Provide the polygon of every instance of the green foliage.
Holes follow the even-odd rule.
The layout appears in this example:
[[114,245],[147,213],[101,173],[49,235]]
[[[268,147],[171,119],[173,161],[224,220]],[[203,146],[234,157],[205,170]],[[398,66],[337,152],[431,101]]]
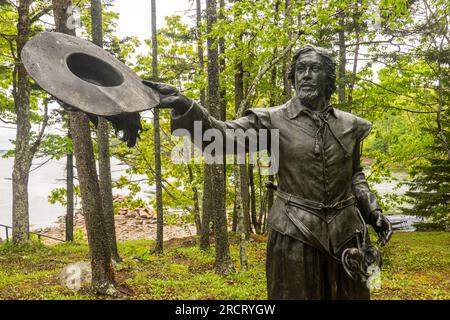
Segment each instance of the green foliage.
[[444,227],[450,228],[450,160],[447,158],[431,158],[428,164],[416,167],[416,174],[409,184],[410,190],[405,194],[411,198],[407,201],[413,206],[410,208],[404,208],[403,211],[407,214],[412,214],[428,218],[432,221]]
[[[48,197],[48,202],[52,204],[60,203],[63,207],[67,205],[67,189],[65,188],[55,188],[57,189],[53,189]],[[81,197],[81,193],[79,185],[75,185],[74,188],[75,204],[80,197]]]

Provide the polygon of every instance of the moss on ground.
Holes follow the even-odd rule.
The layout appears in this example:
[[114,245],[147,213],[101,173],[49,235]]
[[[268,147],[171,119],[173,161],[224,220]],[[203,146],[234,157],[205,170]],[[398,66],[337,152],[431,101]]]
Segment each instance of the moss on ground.
[[[150,249],[154,244],[150,241],[130,241],[119,243],[119,251],[124,261],[117,266],[116,274],[118,281],[132,288],[135,292],[135,296],[124,296],[127,299],[266,299],[265,274],[265,238],[256,235],[248,244],[247,250],[250,269],[225,276],[219,276],[214,271],[214,249],[204,253],[196,245],[197,238],[172,240],[165,243],[165,253],[157,256],[150,254]],[[372,290],[372,299],[450,299],[450,232],[414,232],[412,233],[395,233],[392,240],[384,250],[384,256],[382,276],[382,290]],[[26,246],[14,247],[8,243],[0,245],[0,299],[110,299],[93,295],[86,286],[77,292],[73,292],[59,283],[59,274],[67,264],[83,261],[89,261],[87,244],[83,243],[79,245],[65,243],[52,246],[47,246],[34,242]],[[239,269],[239,249],[235,238],[231,236],[231,253],[235,266]]]

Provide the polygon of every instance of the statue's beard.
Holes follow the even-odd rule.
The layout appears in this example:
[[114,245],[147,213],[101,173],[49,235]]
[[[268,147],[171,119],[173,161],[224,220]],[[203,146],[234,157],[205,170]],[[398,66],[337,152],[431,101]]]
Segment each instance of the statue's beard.
[[299,89],[297,94],[301,102],[305,104],[308,104],[312,102],[317,100],[320,94],[318,89],[314,88],[304,87],[299,88]]

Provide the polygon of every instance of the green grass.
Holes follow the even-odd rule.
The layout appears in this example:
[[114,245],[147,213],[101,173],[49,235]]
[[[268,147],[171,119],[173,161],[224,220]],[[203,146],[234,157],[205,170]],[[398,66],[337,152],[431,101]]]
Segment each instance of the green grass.
[[[248,244],[247,250],[250,269],[246,271],[239,270],[239,249],[235,239],[231,238],[231,255],[238,272],[225,276],[219,276],[214,271],[214,251],[203,252],[197,248],[195,238],[172,240],[165,243],[165,254],[156,256],[149,253],[149,248],[154,244],[149,241],[130,241],[118,244],[123,261],[116,269],[116,277],[120,283],[125,283],[135,291],[135,295],[125,299],[266,299],[265,274],[265,254],[266,246],[264,237],[254,237]],[[382,289],[372,291],[372,299],[450,299],[450,233],[440,232],[415,232],[413,233],[395,233],[392,240],[384,250],[382,277]],[[60,244],[53,246],[45,246],[35,242],[18,248],[8,243],[0,246],[0,299],[110,299],[93,295],[85,285],[76,293],[59,284],[59,275],[64,266],[72,262],[89,261],[87,245]]]

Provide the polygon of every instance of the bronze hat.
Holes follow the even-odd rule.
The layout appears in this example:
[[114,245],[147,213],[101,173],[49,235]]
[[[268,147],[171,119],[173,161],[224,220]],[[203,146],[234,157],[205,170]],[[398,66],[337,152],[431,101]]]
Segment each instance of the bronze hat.
[[128,67],[105,50],[86,40],[61,33],[53,32],[42,32],[26,43],[22,51],[22,61],[29,75],[46,91],[60,100],[69,105],[88,113],[100,116],[113,116],[125,113],[139,112],[153,108],[159,104],[159,95],[150,88],[144,85],[139,77]]

